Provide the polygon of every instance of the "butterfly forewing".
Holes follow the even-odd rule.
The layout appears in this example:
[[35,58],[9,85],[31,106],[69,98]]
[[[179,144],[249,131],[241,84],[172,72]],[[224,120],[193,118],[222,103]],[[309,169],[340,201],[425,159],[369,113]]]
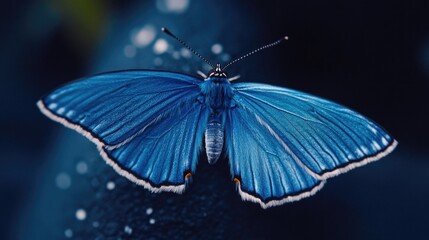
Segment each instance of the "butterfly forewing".
[[200,147],[207,120],[207,110],[200,104],[194,102],[200,92],[200,86],[201,80],[187,75],[167,72],[153,71],[121,71],[102,74],[68,84],[48,95],[38,102],[39,108],[50,118],[78,131],[96,143],[104,159],[122,175],[140,184],[153,191],[168,191],[183,192],[185,184],[185,175],[194,171],[198,158],[197,154]]

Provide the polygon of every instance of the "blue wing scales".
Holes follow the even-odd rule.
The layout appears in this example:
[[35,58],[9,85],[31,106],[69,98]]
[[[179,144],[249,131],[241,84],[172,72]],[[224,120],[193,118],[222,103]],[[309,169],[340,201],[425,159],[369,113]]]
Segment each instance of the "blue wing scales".
[[38,105],[42,112],[50,118],[76,130],[87,137],[96,144],[106,162],[114,167],[117,172],[135,182],[153,191],[169,191],[182,192],[185,188],[186,179],[184,174],[194,172],[207,118],[206,109],[195,101],[199,93],[201,80],[193,77],[177,73],[154,71],[123,71],[101,74],[68,84],[56,90],[39,101]]
[[75,81],[56,90],[41,100],[48,110],[55,115],[65,119],[90,131],[93,136],[101,141],[106,145],[114,145],[119,144],[137,132],[141,130],[141,126],[147,125],[155,117],[168,110],[174,108],[175,104],[199,93],[199,80],[190,76],[175,73],[154,71],[123,71],[101,74],[82,80]]
[[[284,88],[254,83],[238,83],[233,85],[235,93],[234,98],[237,103],[238,107],[254,114],[258,119],[259,124],[268,128],[271,135],[261,132],[258,137],[264,141],[276,141],[284,144],[284,149],[271,147],[271,151],[278,155],[283,153],[283,161],[292,162],[301,172],[315,179],[306,182],[301,189],[297,185],[295,191],[283,193],[269,190],[265,174],[272,170],[259,170],[253,174],[253,181],[259,181],[265,184],[262,189],[250,188],[244,189],[245,182],[249,186],[249,179],[242,178],[241,190],[252,194],[256,193],[260,197],[249,200],[260,201],[267,197],[276,197],[286,201],[291,193],[303,191],[310,193],[317,181],[321,181],[372,161],[377,160],[391,152],[398,143],[381,127],[359,114],[338,104],[304,93]],[[259,158],[263,159],[267,157],[259,153],[240,160],[237,150],[231,149],[230,154],[233,174],[238,174],[256,166],[263,167],[265,163],[257,163]],[[254,126],[248,130],[253,132],[257,124],[254,119],[249,123],[244,122],[252,117],[246,117],[241,120],[243,125],[249,125]],[[268,145],[261,146],[253,145],[257,152],[266,149]],[[291,171],[278,171],[278,174],[291,175]],[[246,160],[252,162],[254,166],[244,166]],[[230,139],[232,146],[239,146],[233,139]],[[246,133],[240,133],[242,138]],[[238,168],[237,164],[243,165]],[[234,128],[229,130],[235,132]]]
[[254,112],[242,104],[230,110],[227,116],[225,128],[226,132],[226,150],[229,156],[231,172],[234,179],[238,184],[238,190],[243,200],[247,200],[259,203],[264,208],[283,204],[284,203],[298,200],[304,197],[312,195],[322,188],[324,182],[307,172],[306,168],[300,162],[295,160],[293,155],[285,144],[267,123]]
[[378,159],[392,151],[397,143],[383,128],[358,113],[336,103],[304,93],[284,88],[262,84],[252,83],[239,83],[234,85],[237,100],[265,118],[268,123],[288,145],[297,156],[310,170],[323,178],[327,178],[374,160]]

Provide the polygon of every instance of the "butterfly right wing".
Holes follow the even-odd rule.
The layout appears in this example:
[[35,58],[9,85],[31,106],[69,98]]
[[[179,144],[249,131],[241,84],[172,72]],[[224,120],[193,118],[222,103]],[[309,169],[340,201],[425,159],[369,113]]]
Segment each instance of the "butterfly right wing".
[[266,208],[279,205],[288,202],[296,201],[314,194],[323,187],[325,181],[322,181],[312,174],[298,161],[289,153],[287,145],[284,142],[273,130],[270,126],[251,110],[242,105],[240,105],[235,108],[230,109],[227,115],[225,127],[226,141],[226,150],[228,154],[230,163],[231,173],[237,185],[240,196],[244,200],[255,202],[260,204],[262,208]]
[[45,115],[58,122],[81,133],[96,144],[107,163],[113,166],[118,173],[141,185],[153,191],[166,191],[183,192],[185,184],[185,174],[194,171],[197,161],[197,151],[201,143],[207,115],[204,107],[196,101],[200,91],[200,80],[190,76],[175,73],[155,71],[121,71],[101,74],[68,84],[56,90],[39,101],[38,106]]
[[379,159],[389,153],[396,147],[397,143],[383,128],[354,111],[333,102],[301,92],[279,87],[255,83],[238,83],[233,85],[236,107],[231,109],[229,113],[226,127],[228,152],[231,166],[231,172],[239,184],[239,193],[243,199],[258,202],[264,208],[299,199],[314,194],[323,184],[326,179]]

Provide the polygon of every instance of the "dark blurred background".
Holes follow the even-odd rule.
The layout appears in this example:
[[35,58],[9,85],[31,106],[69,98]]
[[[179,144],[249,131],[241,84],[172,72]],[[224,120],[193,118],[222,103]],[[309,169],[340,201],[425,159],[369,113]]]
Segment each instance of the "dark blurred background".
[[[0,171],[0,239],[158,239],[162,238],[255,239],[429,239],[429,140],[429,108],[429,32],[428,1],[381,0],[377,1],[281,1],[217,0],[207,1],[185,0],[128,1],[45,0],[27,1],[5,1],[0,11],[1,132]],[[153,194],[119,176],[101,160],[94,145],[80,135],[49,120],[40,113],[35,104],[40,97],[66,82],[98,72],[133,68],[162,69],[194,74],[198,70],[207,71],[207,66],[159,30],[165,25],[212,62],[224,63],[287,34],[290,39],[287,43],[242,61],[229,69],[230,75],[241,74],[241,81],[269,83],[300,90],[330,99],[357,110],[385,127],[399,142],[398,149],[384,159],[330,180],[321,192],[310,198],[266,210],[253,203],[242,202],[231,181],[226,158],[214,166],[209,166],[203,155],[193,183],[183,196],[167,193]]]

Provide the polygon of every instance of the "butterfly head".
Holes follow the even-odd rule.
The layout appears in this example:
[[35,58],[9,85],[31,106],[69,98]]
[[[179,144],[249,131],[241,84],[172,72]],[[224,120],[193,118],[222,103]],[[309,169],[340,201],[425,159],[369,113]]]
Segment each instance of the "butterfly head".
[[215,65],[217,66],[211,70],[210,71],[208,76],[209,78],[214,77],[221,78],[225,78],[227,77],[226,73],[222,70],[221,66],[219,63]]

